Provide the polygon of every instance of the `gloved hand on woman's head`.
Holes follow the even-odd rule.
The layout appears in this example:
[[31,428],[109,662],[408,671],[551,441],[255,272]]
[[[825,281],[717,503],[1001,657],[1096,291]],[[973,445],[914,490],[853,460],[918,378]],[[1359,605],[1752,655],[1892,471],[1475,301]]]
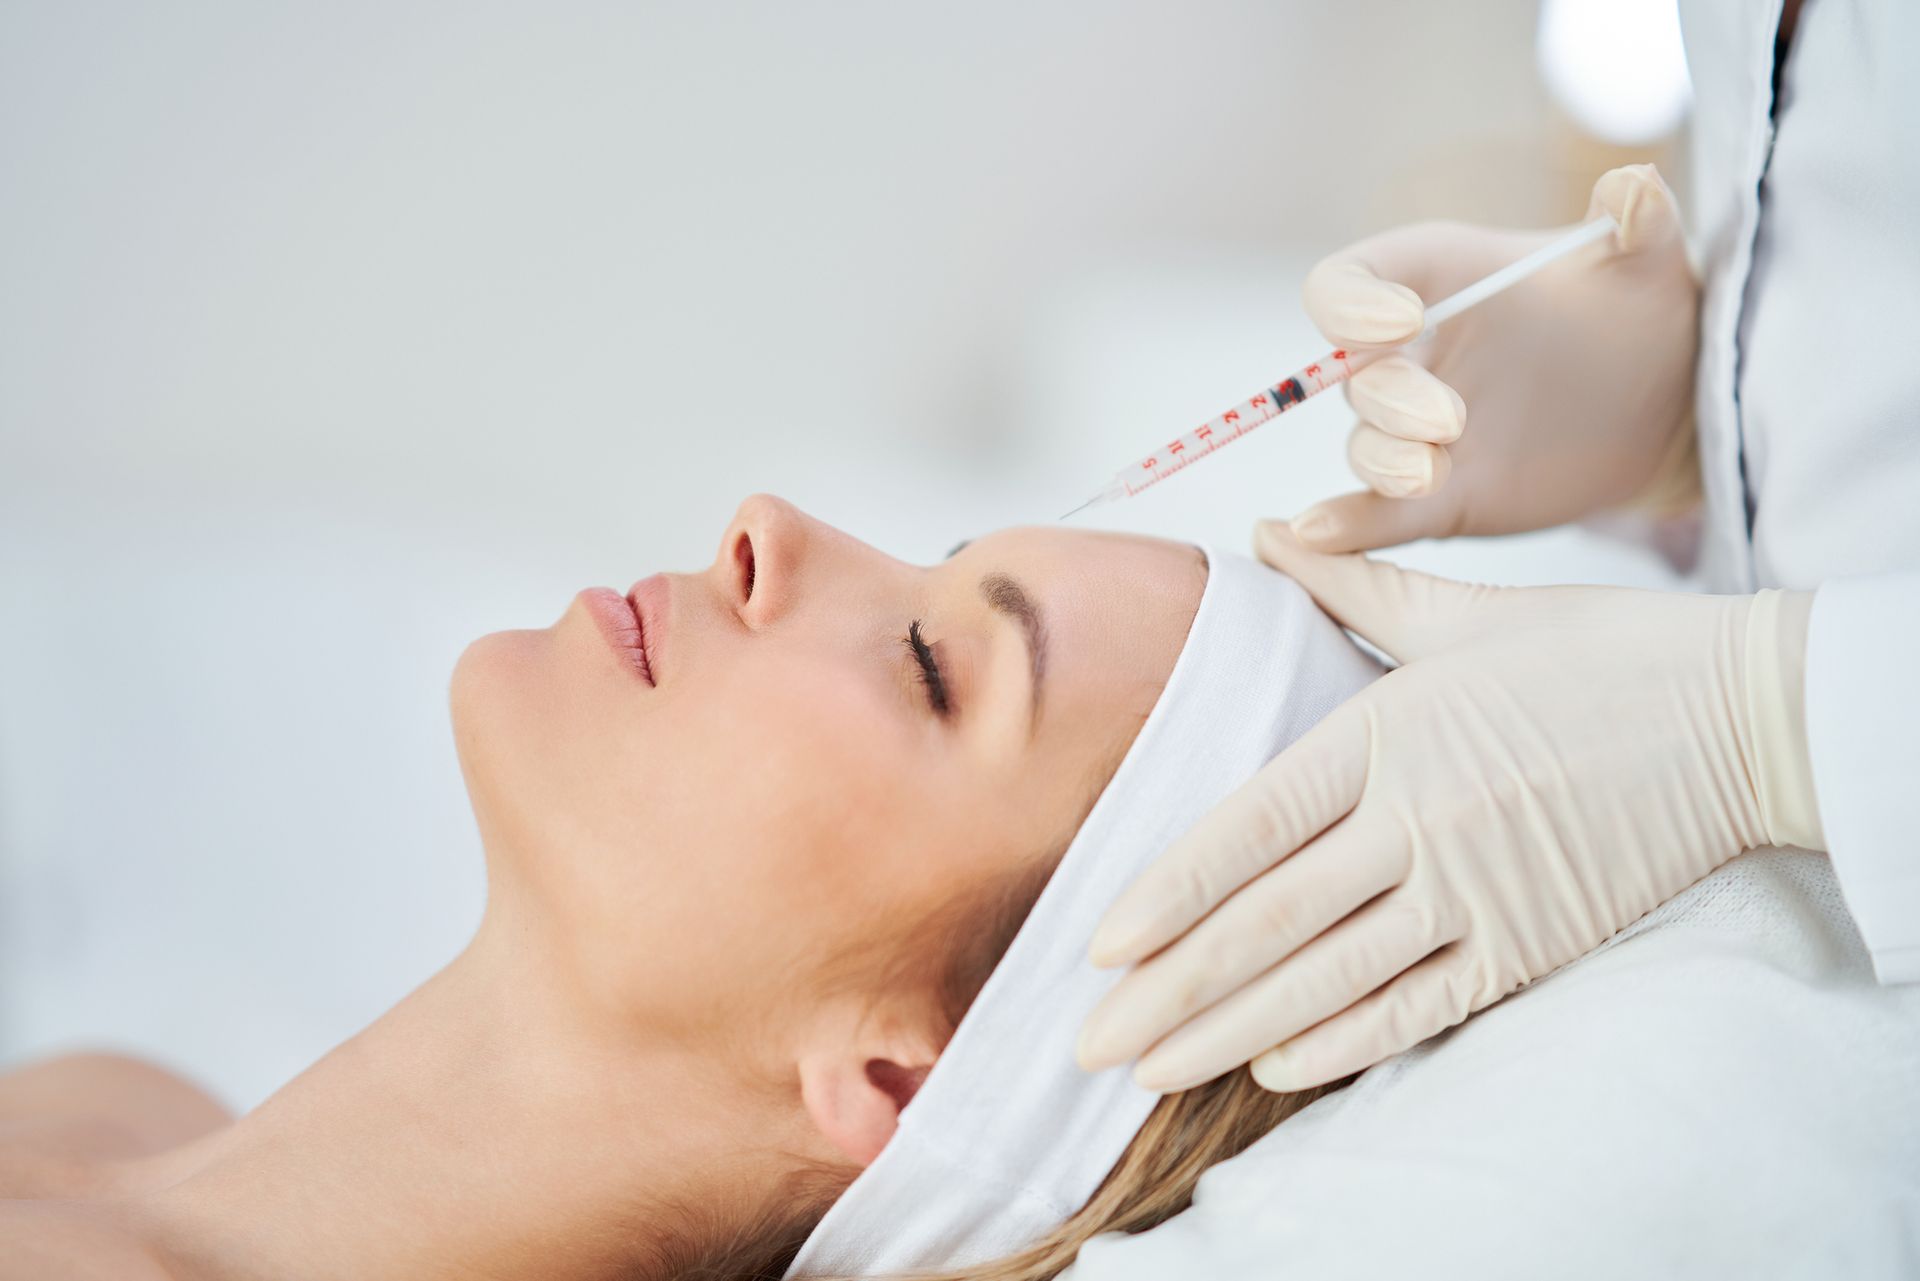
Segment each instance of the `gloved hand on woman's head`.
[[1407,1048],[1579,956],[1747,848],[1775,844],[1823,848],[1801,708],[1809,593],[1709,596],[1596,587],[1490,588],[1452,582],[1366,559],[1309,552],[1280,524],[1267,524],[1256,539],[1263,559],[1296,578],[1332,617],[1403,664],[1335,710],[1193,828],[1114,903],[1092,944],[1096,964],[1134,966],[1088,1019],[1078,1050],[1090,1069],[1142,1055],[1135,1079],[1161,1091],[1185,1089],[1250,1061],[1260,1083],[1284,1091],[1330,1082]]

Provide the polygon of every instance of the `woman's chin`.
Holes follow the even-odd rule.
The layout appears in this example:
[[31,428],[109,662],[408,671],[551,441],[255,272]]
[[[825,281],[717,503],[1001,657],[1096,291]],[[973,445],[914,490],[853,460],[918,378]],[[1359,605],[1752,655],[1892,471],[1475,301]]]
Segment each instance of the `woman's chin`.
[[486,634],[469,643],[455,662],[450,684],[450,708],[457,736],[464,737],[464,725],[476,717],[485,718],[489,709],[512,697],[528,682],[538,661],[543,644],[549,637],[545,630],[511,630]]
[[551,648],[551,636],[547,631],[517,630],[486,634],[467,645],[454,666],[449,688],[449,710],[457,754],[470,791],[478,803],[477,784],[501,771],[496,755],[539,737],[541,705],[549,703],[553,674],[544,670]]

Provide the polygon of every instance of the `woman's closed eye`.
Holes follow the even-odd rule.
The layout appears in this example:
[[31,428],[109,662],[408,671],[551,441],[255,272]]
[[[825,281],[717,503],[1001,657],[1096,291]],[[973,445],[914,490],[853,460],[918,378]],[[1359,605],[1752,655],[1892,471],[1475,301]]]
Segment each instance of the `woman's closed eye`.
[[909,625],[906,642],[916,661],[918,677],[926,692],[929,705],[935,714],[943,718],[948,717],[952,710],[947,684],[932,648],[923,638],[921,620],[915,619]]

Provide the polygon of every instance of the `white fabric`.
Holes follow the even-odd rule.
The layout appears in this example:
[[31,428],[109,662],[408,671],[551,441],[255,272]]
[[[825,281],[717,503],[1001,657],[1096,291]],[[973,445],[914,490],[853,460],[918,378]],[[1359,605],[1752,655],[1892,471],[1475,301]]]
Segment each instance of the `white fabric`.
[[[1920,776],[1920,666],[1908,658],[1920,636],[1920,572],[1829,582],[1817,592],[1809,627],[1806,693],[1809,747],[1826,842],[1860,932],[1871,946],[1876,974],[1885,983],[1920,983],[1920,823],[1916,819],[1912,790]],[[1920,1110],[1920,1080],[1915,1080],[1915,1108]]]
[[1073,1047],[1081,1021],[1119,974],[1094,969],[1085,956],[1096,923],[1110,901],[1157,855],[1226,793],[1380,671],[1290,580],[1248,558],[1207,549],[1208,580],[1185,643],[1163,693],[1013,942],[901,1119],[897,1134],[827,1214],[806,1242],[788,1275],[866,1276],[965,1265],[1019,1250],[1066,1219],[1094,1193],[1159,1097],[1133,1084],[1125,1068],[1089,1075],[1078,1068]]
[[1920,80],[1911,71],[1920,54],[1920,7],[1907,0],[1811,0],[1803,6],[1783,74],[1773,142],[1758,194],[1760,211],[1739,321],[1736,426],[1751,518],[1749,587],[1808,588],[1833,577],[1895,571],[1920,565],[1920,368],[1910,353],[1920,295]]
[[[1783,71],[1778,116],[1771,121],[1773,46],[1782,0],[1681,0],[1682,19],[1696,99],[1691,130],[1693,244],[1706,281],[1696,402],[1707,511],[1701,562],[1711,589],[1809,588],[1836,578],[1920,570],[1920,364],[1909,350],[1920,293],[1920,101],[1920,7],[1909,0],[1807,0]],[[1920,598],[1910,576],[1873,588],[1876,605],[1833,605],[1825,588],[1815,606],[1807,708],[1819,809],[1837,871],[1883,981],[1920,980],[1920,843],[1907,795],[1915,775],[1920,699],[1905,659]]]
[[1065,1275],[1073,1281],[1320,1281],[1408,1277],[1423,1281],[1739,1277],[1745,1281],[1839,1277],[1857,1281],[1920,1277],[1920,987],[1878,987],[1823,855],[1771,849],[1742,856],[1593,953],[1438,1038],[1382,1064],[1201,1178],[1194,1208],[1145,1235],[1097,1237]]
[[1760,213],[1758,195],[1773,136],[1769,116],[1773,40],[1782,0],[1680,0],[1680,13],[1694,95],[1689,127],[1691,180],[1682,200],[1694,256],[1704,282],[1695,391],[1695,408],[1706,513],[1698,564],[1712,590],[1753,591],[1746,518],[1746,500],[1740,466],[1736,395],[1739,321]]

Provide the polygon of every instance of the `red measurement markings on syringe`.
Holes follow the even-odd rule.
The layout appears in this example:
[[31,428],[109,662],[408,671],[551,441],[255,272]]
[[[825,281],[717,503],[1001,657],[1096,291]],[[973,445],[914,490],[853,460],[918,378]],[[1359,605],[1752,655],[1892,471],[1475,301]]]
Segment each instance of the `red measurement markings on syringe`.
[[[1256,396],[1241,406],[1228,411],[1168,445],[1164,451],[1168,460],[1164,464],[1159,453],[1138,463],[1136,471],[1147,473],[1142,481],[1127,480],[1124,485],[1127,495],[1131,496],[1175,474],[1308,398],[1296,375],[1277,385],[1268,393]],[[1223,434],[1215,430],[1216,422],[1227,431]],[[1251,417],[1243,417],[1242,411],[1251,411]],[[1309,367],[1317,374],[1319,365]]]
[[[1328,355],[1326,364],[1313,363],[1259,395],[1169,443],[1163,450],[1143,459],[1120,478],[1121,488],[1130,497],[1173,475],[1321,391],[1347,379],[1353,373],[1346,349],[1337,349]],[[1311,382],[1311,391],[1302,381]]]

